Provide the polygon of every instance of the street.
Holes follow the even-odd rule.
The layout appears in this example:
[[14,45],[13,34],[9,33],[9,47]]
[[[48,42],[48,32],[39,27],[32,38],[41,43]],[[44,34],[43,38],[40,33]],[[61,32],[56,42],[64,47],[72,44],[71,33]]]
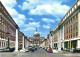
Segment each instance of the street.
[[0,57],[80,57],[80,54],[78,53],[72,53],[68,52],[64,53],[49,53],[45,51],[42,49],[38,49],[38,51],[32,52],[20,53],[21,52],[17,53],[12,52],[14,53],[7,52],[6,54],[6,52],[2,53],[0,53]]

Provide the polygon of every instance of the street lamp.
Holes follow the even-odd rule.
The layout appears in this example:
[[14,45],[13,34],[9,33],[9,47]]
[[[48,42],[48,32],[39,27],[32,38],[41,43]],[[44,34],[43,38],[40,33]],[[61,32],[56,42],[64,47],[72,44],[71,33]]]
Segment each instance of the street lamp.
[[10,34],[11,33],[7,32],[8,40],[8,48],[7,46],[8,50],[10,48],[9,45],[9,38]]

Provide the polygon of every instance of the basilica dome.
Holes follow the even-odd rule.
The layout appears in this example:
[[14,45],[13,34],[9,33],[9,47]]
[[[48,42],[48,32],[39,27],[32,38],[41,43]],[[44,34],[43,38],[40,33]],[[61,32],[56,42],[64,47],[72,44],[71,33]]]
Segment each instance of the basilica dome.
[[37,28],[35,33],[34,31],[34,37],[40,37],[40,34],[37,30]]

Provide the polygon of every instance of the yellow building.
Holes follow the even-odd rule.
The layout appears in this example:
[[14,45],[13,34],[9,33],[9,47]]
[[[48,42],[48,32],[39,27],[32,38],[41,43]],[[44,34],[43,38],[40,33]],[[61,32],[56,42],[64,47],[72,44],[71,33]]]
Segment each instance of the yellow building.
[[52,32],[53,36],[53,38],[52,38],[54,42],[52,42],[54,45],[53,44],[54,48],[58,48],[59,52],[60,51],[62,47],[64,50],[69,50],[74,48],[75,49],[80,49],[80,0],[77,0],[75,3],[65,15],[58,24],[53,30],[53,34]]

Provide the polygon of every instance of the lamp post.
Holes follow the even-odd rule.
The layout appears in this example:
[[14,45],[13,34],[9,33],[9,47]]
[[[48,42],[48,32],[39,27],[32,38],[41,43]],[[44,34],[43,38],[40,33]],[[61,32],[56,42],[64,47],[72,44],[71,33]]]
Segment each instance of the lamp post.
[[33,39],[33,47],[34,45],[34,37]]
[[51,48],[53,48],[53,34],[51,34]]
[[7,46],[8,50],[10,48],[9,45],[9,38],[10,34],[11,33],[7,32],[8,40],[8,48]]

